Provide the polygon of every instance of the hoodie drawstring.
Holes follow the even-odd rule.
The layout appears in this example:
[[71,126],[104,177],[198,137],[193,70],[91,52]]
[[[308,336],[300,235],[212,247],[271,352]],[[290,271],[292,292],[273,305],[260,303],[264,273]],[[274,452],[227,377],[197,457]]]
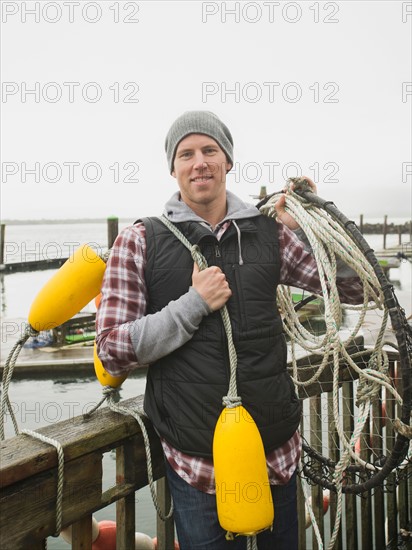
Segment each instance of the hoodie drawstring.
[[236,229],[238,238],[239,256],[239,265],[243,265],[243,260],[241,250],[241,233],[239,228],[235,220],[231,220],[234,225]]

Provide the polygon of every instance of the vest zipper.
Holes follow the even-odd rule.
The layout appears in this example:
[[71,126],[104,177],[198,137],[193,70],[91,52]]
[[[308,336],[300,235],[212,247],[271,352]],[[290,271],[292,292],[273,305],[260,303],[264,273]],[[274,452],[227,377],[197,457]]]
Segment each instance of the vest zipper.
[[216,258],[220,258],[221,256],[220,250],[218,245],[215,245],[215,256]]

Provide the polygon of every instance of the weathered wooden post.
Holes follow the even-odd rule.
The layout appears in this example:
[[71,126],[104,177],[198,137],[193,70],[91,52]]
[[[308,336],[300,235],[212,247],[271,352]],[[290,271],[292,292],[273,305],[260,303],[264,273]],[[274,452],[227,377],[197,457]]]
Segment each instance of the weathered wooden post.
[[107,219],[108,239],[108,246],[109,250],[112,247],[115,240],[118,234],[118,219],[116,216],[112,216]]
[[387,215],[384,216],[383,229],[383,248],[384,250],[386,249],[386,245],[387,227]]
[[2,223],[0,227],[0,265],[4,265],[4,258],[5,238],[5,224]]
[[359,230],[362,234],[363,232],[363,214],[360,214],[360,217]]

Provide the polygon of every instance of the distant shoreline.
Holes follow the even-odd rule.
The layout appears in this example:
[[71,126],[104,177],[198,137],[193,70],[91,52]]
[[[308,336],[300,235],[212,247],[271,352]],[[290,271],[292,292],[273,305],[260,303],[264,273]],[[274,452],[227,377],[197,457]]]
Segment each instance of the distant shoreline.
[[[108,220],[107,218],[98,218],[94,219],[86,218],[79,218],[75,219],[51,219],[19,220],[13,219],[0,221],[7,226],[28,225],[59,225],[82,224],[106,224]],[[407,234],[411,232],[411,227],[412,221],[404,221],[400,223],[391,222],[387,223],[387,234],[396,234],[400,232],[403,234]],[[364,221],[363,226],[363,234],[379,234],[383,233],[383,222],[371,223]],[[129,223],[133,223],[133,218],[119,218],[118,221],[120,224]],[[355,222],[358,227],[359,229],[359,223]],[[402,216],[401,219],[405,219]]]
[[[14,219],[6,220],[1,220],[1,223],[7,225],[56,225],[83,224],[88,223],[92,224],[99,223],[107,223],[108,218],[98,218],[94,219],[86,218],[78,218],[74,219],[45,219],[23,220]],[[117,220],[121,223],[126,222],[130,222],[133,218],[120,218]]]
[[[403,223],[398,224],[392,223],[388,223],[386,227],[386,234],[412,234],[412,221]],[[383,234],[384,230],[384,223],[364,223],[362,231],[363,234]]]

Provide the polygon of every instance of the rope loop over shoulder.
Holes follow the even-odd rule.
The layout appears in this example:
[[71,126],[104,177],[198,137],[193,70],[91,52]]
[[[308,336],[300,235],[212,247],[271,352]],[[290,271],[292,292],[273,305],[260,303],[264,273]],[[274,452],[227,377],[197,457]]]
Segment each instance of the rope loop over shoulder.
[[[230,371],[230,377],[228,393],[223,399],[235,399],[236,404],[240,402],[240,399],[237,395],[237,384],[236,380],[237,360],[237,355],[233,340],[232,330],[229,313],[225,304],[220,310],[220,312],[227,337],[229,353]],[[159,217],[159,219],[190,252],[194,261],[198,264],[200,271],[208,267],[207,261],[201,252],[198,245],[192,245],[182,232],[169,220],[165,216]],[[233,407],[237,405],[232,405]]]
[[199,246],[197,245],[192,245],[190,249],[191,255],[193,260],[198,266],[200,270],[204,270],[208,267],[207,262],[200,250]]

